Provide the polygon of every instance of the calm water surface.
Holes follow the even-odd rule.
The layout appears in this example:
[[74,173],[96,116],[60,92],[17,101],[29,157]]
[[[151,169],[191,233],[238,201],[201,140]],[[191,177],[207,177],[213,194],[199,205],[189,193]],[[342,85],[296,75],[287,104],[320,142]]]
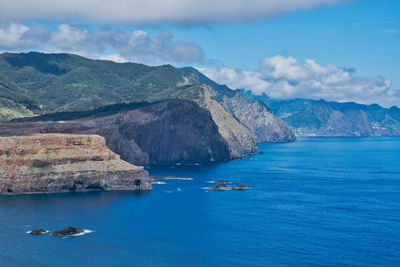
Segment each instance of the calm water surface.
[[[342,266],[400,265],[400,137],[384,137],[379,138],[304,138],[293,144],[262,144],[258,146],[266,153],[226,163],[192,167],[160,168],[150,170],[151,175],[171,175],[194,178],[194,181],[168,181],[166,185],[156,185],[151,193],[117,192],[107,192],[6,196],[0,197],[0,266],[179,266],[284,266],[305,265]],[[53,231],[67,225],[79,226],[96,232],[73,238],[58,238],[48,235],[32,237],[24,232],[40,226]],[[253,190],[217,192],[204,190],[208,180],[226,179],[236,183],[244,183],[251,186]]]

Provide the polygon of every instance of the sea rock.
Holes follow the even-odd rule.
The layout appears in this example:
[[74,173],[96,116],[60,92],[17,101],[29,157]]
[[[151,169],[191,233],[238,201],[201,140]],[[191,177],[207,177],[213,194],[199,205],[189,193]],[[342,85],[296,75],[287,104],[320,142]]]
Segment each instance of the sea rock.
[[54,231],[52,234],[54,236],[67,237],[72,236],[76,236],[76,235],[84,233],[84,229],[83,229],[79,227],[75,227],[69,226],[67,227],[62,228],[64,229]]
[[40,235],[44,233],[47,233],[47,231],[42,228],[37,228],[39,229],[35,229],[29,232],[30,235]]
[[0,137],[0,194],[65,192],[76,191],[101,190],[151,190],[152,186],[147,172],[144,168],[132,165],[120,159],[118,155],[107,148],[104,138],[96,135],[43,134],[37,134],[29,136]]
[[205,188],[207,189],[212,190],[231,190],[232,188],[225,185],[227,184],[222,183],[218,183],[210,187]]
[[226,183],[230,183],[230,182],[223,180],[219,180],[215,182],[216,184],[210,187],[206,187],[205,189],[212,190],[218,190],[222,191],[231,190],[244,190],[249,189],[251,188],[244,184],[235,185],[231,186],[227,186]]
[[230,188],[233,190],[242,190],[249,189],[251,188],[244,184],[238,184],[240,185],[235,185]]

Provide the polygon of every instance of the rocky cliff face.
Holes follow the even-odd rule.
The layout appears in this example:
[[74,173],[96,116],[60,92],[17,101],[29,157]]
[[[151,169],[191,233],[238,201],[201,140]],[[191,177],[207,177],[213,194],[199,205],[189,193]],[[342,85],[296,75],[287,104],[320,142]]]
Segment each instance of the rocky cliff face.
[[245,126],[252,135],[254,139],[257,143],[264,142],[291,142],[296,140],[293,130],[283,121],[278,117],[263,103],[251,97],[239,90],[233,90],[226,86],[218,84],[207,77],[195,69],[189,67],[180,69],[187,75],[186,79],[191,82],[204,84],[211,87],[213,96],[214,99],[239,122]]
[[212,117],[215,123],[217,124],[219,132],[224,139],[228,145],[231,158],[237,157],[256,152],[256,143],[251,132],[242,124],[237,120],[213,98],[213,92],[210,87],[205,85],[200,85],[198,91],[198,97],[195,98],[195,101],[202,107],[210,111]]
[[17,135],[25,135],[31,133],[64,133],[97,134],[102,136],[106,139],[107,145],[111,150],[120,155],[122,159],[136,165],[163,164],[192,164],[228,160],[230,156],[228,145],[219,132],[218,127],[213,120],[210,113],[193,102],[182,100],[172,100],[153,104],[132,110],[125,110],[115,114],[102,117],[92,117],[60,122],[28,122],[0,124],[0,135],[4,136]]
[[134,166],[120,159],[118,155],[107,148],[104,138],[94,135],[36,134],[38,135],[5,137],[0,137],[0,194],[17,193],[60,192],[95,190],[151,190],[152,188],[148,174],[142,167]]
[[237,90],[233,96],[222,96],[220,101],[225,109],[229,111],[242,123],[248,128],[253,135],[257,143],[266,142],[292,142],[296,140],[295,134],[289,126],[279,118],[272,113],[264,104],[251,98]]

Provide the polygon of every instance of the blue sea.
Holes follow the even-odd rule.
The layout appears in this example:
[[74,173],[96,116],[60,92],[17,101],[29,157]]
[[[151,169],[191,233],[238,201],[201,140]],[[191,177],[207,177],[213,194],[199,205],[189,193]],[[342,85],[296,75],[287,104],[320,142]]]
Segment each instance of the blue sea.
[[[194,177],[193,181],[170,180],[164,185],[155,185],[151,193],[127,192],[98,192],[5,196],[0,197],[0,266],[309,266],[400,266],[400,137],[372,137],[368,138],[302,138],[295,143],[267,144],[258,145],[266,154],[248,156],[241,160],[194,167],[152,168],[148,171],[153,175],[170,175],[182,177]],[[59,238],[50,235],[30,236],[25,232],[40,227],[50,230],[56,230],[68,225],[79,226],[94,232],[77,237]],[[202,188],[210,185],[208,181],[220,179],[229,180],[234,184],[243,183],[250,186],[252,190],[238,191],[209,191]]]

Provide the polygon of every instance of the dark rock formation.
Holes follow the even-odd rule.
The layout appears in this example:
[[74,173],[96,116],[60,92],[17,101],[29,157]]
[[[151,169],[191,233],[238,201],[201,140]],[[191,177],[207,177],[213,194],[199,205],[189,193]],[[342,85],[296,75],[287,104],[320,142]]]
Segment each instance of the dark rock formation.
[[37,228],[39,229],[35,229],[29,232],[30,235],[40,235],[44,233],[47,233],[47,231],[42,228]]
[[[32,133],[63,133],[86,134],[96,134],[105,137],[107,145],[111,150],[120,155],[122,159],[136,165],[161,164],[174,164],[179,163],[184,164],[207,163],[207,162],[228,160],[230,157],[228,145],[221,135],[209,112],[201,108],[193,102],[182,100],[172,100],[157,103],[136,109],[123,111],[116,114],[103,117],[93,117],[61,122],[28,122],[0,124],[0,135],[4,136],[17,135],[26,135]],[[35,162],[40,166],[41,162]]]
[[0,194],[5,194],[51,192],[62,192],[96,190],[151,190],[152,186],[147,172],[141,167],[134,166],[121,160],[119,156],[106,147],[104,138],[96,135],[36,134],[38,135],[5,137],[0,138]]
[[227,186],[226,183],[230,183],[230,182],[223,180],[219,180],[214,183],[216,184],[210,187],[206,187],[205,189],[212,190],[224,191],[231,190],[244,190],[249,189],[251,188],[244,184],[235,185],[231,186]]
[[244,190],[249,189],[251,188],[244,184],[238,184],[240,185],[235,185],[230,188],[233,190]]
[[76,235],[84,233],[84,229],[83,229],[79,227],[73,227],[69,226],[67,227],[62,228],[64,229],[54,231],[52,234],[54,236],[67,237],[72,236],[76,236]]
[[206,187],[206,189],[213,190],[231,190],[231,187],[226,186],[224,183],[218,183],[210,187]]

